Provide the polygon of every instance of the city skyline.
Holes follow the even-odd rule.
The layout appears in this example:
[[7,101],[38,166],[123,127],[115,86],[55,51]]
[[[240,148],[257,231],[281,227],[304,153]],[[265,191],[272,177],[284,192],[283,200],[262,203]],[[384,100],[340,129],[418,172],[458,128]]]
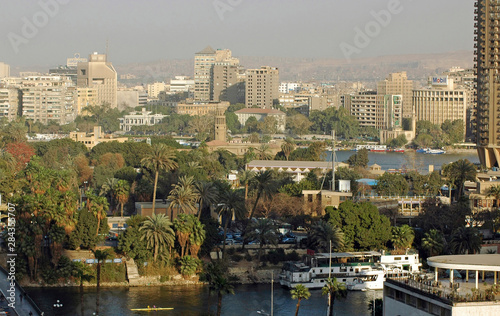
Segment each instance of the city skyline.
[[473,50],[473,2],[441,1],[384,0],[347,2],[301,1],[253,1],[231,0],[167,2],[151,1],[144,3],[128,1],[110,1],[101,3],[96,1],[42,0],[38,2],[18,1],[3,4],[3,12],[9,12],[0,21],[2,44],[0,51],[0,59],[13,67],[24,66],[57,66],[78,51],[83,57],[95,51],[104,53],[108,41],[110,59],[117,64],[154,61],[168,59],[190,59],[193,54],[207,45],[217,48],[227,48],[232,50],[234,56],[268,56],[353,59],[388,55],[442,53],[463,50]]

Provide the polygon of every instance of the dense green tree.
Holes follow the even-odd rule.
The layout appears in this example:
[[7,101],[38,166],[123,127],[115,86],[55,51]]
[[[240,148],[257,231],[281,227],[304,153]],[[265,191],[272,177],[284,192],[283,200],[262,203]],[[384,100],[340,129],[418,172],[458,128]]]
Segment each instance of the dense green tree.
[[237,115],[233,112],[226,111],[225,113],[226,121],[227,128],[232,134],[239,133],[242,127],[241,124],[238,119]]
[[487,197],[494,197],[495,199],[494,203],[494,207],[500,207],[500,185],[495,185],[497,186],[492,186],[487,189],[486,193]]
[[170,171],[174,169],[179,165],[174,161],[175,155],[172,149],[168,147],[163,144],[159,144],[151,147],[151,151],[141,160],[142,165],[150,170],[155,173],[154,187],[153,194],[152,211],[155,215],[156,190],[157,192],[158,175],[160,171]]
[[309,116],[309,119],[313,124],[310,129],[313,133],[320,134],[331,133],[332,129],[336,131],[337,136],[347,139],[356,137],[360,135],[360,130],[359,123],[355,117],[350,115],[347,109],[330,107],[324,111],[312,111]]
[[403,134],[402,134],[397,137],[393,139],[387,141],[387,143],[390,147],[397,148],[405,146],[408,142],[408,141],[405,135]]
[[290,129],[293,134],[301,136],[309,132],[309,129],[313,124],[307,117],[301,114],[296,114],[287,118],[287,128]]
[[127,181],[123,180],[118,180],[118,181],[114,189],[114,194],[120,206],[120,214],[122,218],[123,216],[123,209],[125,204],[128,201],[130,193],[130,187]]
[[282,186],[281,186],[279,190],[277,190],[281,193],[284,193],[292,197],[298,197],[302,196],[302,191],[305,190],[318,190],[319,188],[318,184],[309,180],[305,179],[300,180],[302,181],[290,183]]
[[419,147],[425,148],[428,147],[432,146],[433,142],[433,139],[431,135],[425,133],[421,133],[415,138],[413,142]]
[[346,298],[348,293],[345,284],[337,281],[338,280],[334,277],[333,279],[329,278],[322,289],[322,295],[328,295],[329,297],[328,308],[329,312],[328,314],[329,316],[333,316],[334,315],[333,310],[333,306],[336,298],[337,299]]
[[326,207],[324,219],[332,225],[340,228],[344,234],[344,241],[346,249],[368,250],[385,248],[384,247],[391,237],[391,227],[389,219],[385,216],[379,214],[377,207],[370,203],[354,203],[351,201],[346,201],[341,203],[338,209],[331,207]]
[[90,161],[98,161],[101,156],[107,153],[120,153],[124,159],[127,166],[131,166],[137,168],[142,167],[141,160],[151,152],[151,147],[145,142],[128,142],[120,143],[116,141],[110,142],[104,142],[100,143],[93,147],[89,155]]
[[404,176],[398,173],[387,173],[387,172],[377,178],[378,182],[376,188],[379,195],[388,196],[404,196],[408,194],[409,188],[408,183],[404,177]]
[[458,119],[460,120],[454,120],[453,122],[449,120],[445,120],[441,125],[441,128],[444,134],[448,136],[450,145],[453,144],[463,142],[465,134],[465,125],[463,121],[463,120]]
[[416,224],[425,231],[428,231],[432,229],[436,229],[444,235],[447,236],[451,235],[452,231],[464,226],[466,219],[471,213],[471,211],[468,202],[463,202],[450,205],[441,203],[438,199],[432,198],[423,203],[422,210],[416,220]]
[[302,299],[308,299],[312,295],[311,294],[308,289],[304,285],[300,284],[296,286],[291,290],[292,298],[293,299],[298,301],[296,308],[295,316],[298,316],[300,305]]
[[359,150],[354,154],[350,156],[348,160],[346,161],[350,166],[351,167],[357,167],[366,168],[368,165],[369,161],[368,154],[368,150],[364,148],[360,150]]
[[240,183],[240,185],[244,186],[245,190],[245,196],[244,194],[245,201],[246,201],[248,197],[248,193],[249,185],[252,180],[252,179],[254,176],[254,172],[250,170],[241,170],[238,175],[238,179]]
[[178,214],[177,218],[173,222],[174,229],[176,234],[178,243],[181,247],[180,258],[184,257],[187,253],[190,236],[193,230],[194,222],[195,218],[193,215],[183,214]]
[[135,215],[127,220],[127,229],[123,233],[119,234],[118,239],[118,245],[117,249],[126,256],[133,259],[137,262],[142,263],[146,261],[153,256],[148,249],[146,243],[143,242],[142,237],[144,235],[140,228],[146,219],[147,218],[139,215]]
[[258,123],[257,119],[253,116],[250,116],[245,123],[245,129],[247,133],[253,133],[258,131]]
[[291,153],[294,151],[295,147],[295,145],[292,139],[288,138],[287,137],[283,143],[282,142],[281,149],[286,159],[288,162]]
[[256,198],[250,214],[248,219],[252,219],[255,213],[256,208],[259,201],[262,196],[270,196],[275,190],[275,183],[273,179],[273,173],[269,169],[265,171],[261,171],[254,176],[252,180],[252,186],[254,186],[256,190]]
[[190,255],[194,257],[194,258],[198,258],[198,253],[206,238],[206,233],[204,224],[201,223],[198,219],[193,217],[193,221],[191,229],[191,233],[189,237],[189,249]]
[[201,214],[204,207],[210,210],[210,206],[214,204],[217,200],[218,194],[216,187],[210,182],[196,182],[194,186],[194,190],[197,198],[196,199],[199,205],[197,217],[199,221],[200,217],[201,219]]

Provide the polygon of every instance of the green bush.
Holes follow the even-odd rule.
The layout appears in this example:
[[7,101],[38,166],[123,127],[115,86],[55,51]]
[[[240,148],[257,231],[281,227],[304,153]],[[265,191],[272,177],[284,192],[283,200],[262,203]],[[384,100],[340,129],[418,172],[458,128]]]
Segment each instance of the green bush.
[[180,268],[181,275],[184,277],[189,277],[195,274],[197,269],[198,269],[199,264],[199,260],[188,255],[184,257],[179,260]]
[[231,256],[231,260],[232,260],[236,262],[240,262],[243,258],[243,256],[238,254],[235,254]]
[[254,259],[252,257],[248,252],[245,256],[245,260],[249,262],[250,262]]
[[268,253],[262,261],[267,261],[271,263],[272,264],[277,264],[286,260],[286,256],[284,252],[284,249],[280,248],[277,248],[279,249],[269,251]]
[[286,255],[286,257],[285,261],[299,261],[300,259],[300,257],[298,253],[294,250],[292,252]]
[[103,263],[101,266],[101,282],[125,282],[126,280],[126,269],[124,264],[107,263]]

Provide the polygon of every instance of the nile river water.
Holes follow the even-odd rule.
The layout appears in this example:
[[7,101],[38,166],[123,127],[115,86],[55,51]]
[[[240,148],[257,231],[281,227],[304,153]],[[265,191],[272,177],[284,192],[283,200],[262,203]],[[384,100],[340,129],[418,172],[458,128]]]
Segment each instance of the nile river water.
[[[105,288],[101,290],[100,315],[110,316],[141,315],[183,315],[215,315],[217,301],[217,297],[209,295],[208,286],[184,286],[170,287],[155,287]],[[222,315],[229,316],[265,315],[270,313],[271,299],[271,285],[237,285],[235,289],[235,295],[224,295]],[[79,288],[34,288],[26,290],[46,315],[69,315],[76,316],[81,315]],[[375,298],[382,298],[382,291],[370,291],[366,292],[349,292],[347,298],[343,300],[336,300],[334,304],[335,315],[370,315],[367,304]],[[294,315],[297,300],[292,300],[290,291],[276,284],[274,288],[274,315]],[[312,290],[310,299],[301,301],[300,315],[327,315],[326,296],[321,296],[321,290]],[[91,315],[95,310],[95,288],[87,288],[84,292],[85,315]],[[148,306],[173,307],[172,311],[144,312],[133,312],[129,309],[146,307]],[[55,311],[53,305],[58,299],[64,306]]]
[[[433,165],[435,170],[440,170],[442,165],[462,159],[467,159],[473,163],[478,164],[479,160],[478,156],[476,152],[470,153],[463,153],[443,154],[437,155],[412,152],[399,153],[393,152],[368,152],[369,165],[376,164],[381,166],[382,170],[406,168],[407,169],[416,169],[423,173],[427,173],[429,165]],[[349,157],[355,153],[354,151],[336,151],[336,161],[339,162],[346,161]],[[331,152],[327,152],[327,160],[331,162]]]

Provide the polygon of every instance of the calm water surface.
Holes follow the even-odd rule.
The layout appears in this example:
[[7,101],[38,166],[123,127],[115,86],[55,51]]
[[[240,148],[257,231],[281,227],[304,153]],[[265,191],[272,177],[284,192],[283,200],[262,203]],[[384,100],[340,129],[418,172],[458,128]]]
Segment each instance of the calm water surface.
[[[117,288],[101,289],[101,297],[100,314],[108,316],[132,315],[207,315],[211,312],[215,315],[217,300],[216,296],[210,296],[207,287],[202,286],[178,287],[145,287]],[[223,300],[223,315],[263,315],[270,312],[270,297],[271,289],[270,285],[237,285],[235,289],[235,295],[226,295]],[[36,288],[26,290],[46,315],[81,315],[79,288]],[[335,315],[370,315],[367,304],[375,298],[382,298],[382,291],[350,292],[345,300],[337,300],[334,305]],[[296,305],[296,301],[291,299],[290,292],[276,284],[274,290],[274,315],[294,315]],[[320,290],[312,290],[310,299],[302,301],[299,315],[326,315],[326,296],[322,296]],[[95,288],[87,288],[84,293],[85,315],[91,315],[95,310]],[[133,312],[129,309],[146,307],[148,306],[173,307],[173,311],[162,311],[146,313]],[[64,306],[55,312],[53,304],[59,299]]]

